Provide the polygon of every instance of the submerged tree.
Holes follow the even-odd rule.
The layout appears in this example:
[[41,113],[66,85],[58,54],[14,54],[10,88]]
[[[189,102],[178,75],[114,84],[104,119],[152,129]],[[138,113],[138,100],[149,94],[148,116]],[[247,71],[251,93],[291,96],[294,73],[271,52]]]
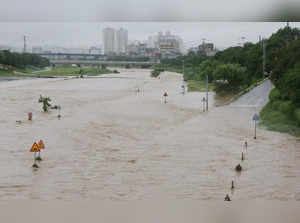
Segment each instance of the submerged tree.
[[40,95],[39,102],[39,103],[43,103],[43,108],[44,112],[48,112],[48,108],[52,106],[51,105],[49,102],[52,100],[48,97],[42,97],[42,95]]

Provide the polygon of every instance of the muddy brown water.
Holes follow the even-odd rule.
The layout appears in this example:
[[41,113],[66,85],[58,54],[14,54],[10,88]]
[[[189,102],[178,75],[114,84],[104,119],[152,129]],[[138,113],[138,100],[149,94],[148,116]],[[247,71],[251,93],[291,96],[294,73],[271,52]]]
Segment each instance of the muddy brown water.
[[[143,200],[162,195],[177,199],[212,200],[223,200],[227,192],[233,199],[300,200],[300,142],[294,137],[284,134],[268,131],[260,127],[257,131],[258,140],[253,139],[253,123],[251,119],[254,113],[259,111],[259,106],[235,106],[213,107],[213,93],[209,95],[209,113],[203,113],[201,100],[205,93],[193,93],[181,94],[182,75],[164,72],[159,79],[151,79],[149,70],[123,70],[116,76],[129,78],[109,78],[20,80],[0,83],[0,200],[22,199],[55,200],[97,199],[106,200]],[[44,139],[46,148],[42,153],[43,160],[38,170],[32,170],[33,155],[29,150],[33,142]],[[47,114],[42,112],[42,105],[37,102],[40,94],[51,97],[53,104],[61,105],[62,118],[58,120],[56,110],[52,110]],[[245,170],[239,175],[235,173],[234,168],[240,162]],[[27,121],[27,112],[33,112],[33,122]],[[231,180],[235,180],[236,188],[234,192],[230,191]],[[167,104],[163,102],[163,94],[166,90],[168,94]],[[246,152],[243,148],[243,144],[246,139],[249,145]],[[244,150],[246,160],[241,163],[240,158]],[[21,125],[15,122],[21,120]]]

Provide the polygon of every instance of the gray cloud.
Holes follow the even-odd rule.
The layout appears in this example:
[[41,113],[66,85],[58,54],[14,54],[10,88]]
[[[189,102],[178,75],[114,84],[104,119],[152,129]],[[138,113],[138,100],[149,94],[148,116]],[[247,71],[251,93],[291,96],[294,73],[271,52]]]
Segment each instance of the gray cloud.
[[288,0],[283,3],[279,0],[228,0],[224,1],[216,0],[137,0],[78,0],[10,0],[1,0],[0,15],[0,21],[19,21],[17,22],[25,21],[42,22],[49,21],[56,22],[60,21],[65,22],[72,22],[87,21],[91,22],[110,21],[271,21],[283,21],[287,19],[300,21],[300,15],[297,14],[300,8],[300,4],[298,0]]

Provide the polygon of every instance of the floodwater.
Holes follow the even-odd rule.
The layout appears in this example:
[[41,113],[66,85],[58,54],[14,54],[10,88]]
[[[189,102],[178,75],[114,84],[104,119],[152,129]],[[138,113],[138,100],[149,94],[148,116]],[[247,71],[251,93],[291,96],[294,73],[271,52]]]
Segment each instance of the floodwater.
[[[244,100],[245,106],[234,106],[214,107],[213,94],[209,93],[209,113],[202,113],[202,99],[206,93],[191,93],[181,94],[182,76],[174,73],[163,73],[159,79],[150,78],[150,70],[123,70],[120,74],[106,75],[113,78],[54,79],[20,80],[0,83],[0,200],[25,199],[50,200],[83,200],[87,199],[106,200],[144,200],[162,196],[178,199],[209,200],[223,200],[227,193],[235,200],[261,199],[266,200],[300,200],[300,142],[291,136],[265,130],[261,127],[257,129],[257,140],[253,140],[254,126],[251,117],[261,108],[256,105],[252,106]],[[33,156],[29,151],[32,143],[41,139],[45,142],[46,149],[41,153],[43,159],[38,170],[32,170]],[[47,113],[42,113],[42,105],[38,103],[39,95],[50,96],[53,105],[61,105],[62,118],[58,121],[56,109]],[[240,162],[244,169],[241,174],[237,175],[233,168]],[[27,112],[33,112],[33,122],[27,120]],[[236,190],[230,191],[231,180],[235,181]],[[164,103],[163,94],[166,90],[168,94],[167,103]],[[247,151],[242,147],[246,139],[249,145]],[[241,162],[241,152],[244,152],[246,160]]]

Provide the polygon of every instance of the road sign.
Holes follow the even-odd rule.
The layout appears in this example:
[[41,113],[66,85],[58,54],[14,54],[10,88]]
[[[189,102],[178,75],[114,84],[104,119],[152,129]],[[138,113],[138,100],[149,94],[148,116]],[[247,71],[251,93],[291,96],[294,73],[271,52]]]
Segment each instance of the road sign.
[[255,124],[255,128],[254,139],[256,139],[256,121],[260,120],[259,119],[259,117],[256,113],[255,115],[254,113],[253,120]]
[[30,152],[39,152],[40,150],[40,149],[37,143],[35,142],[32,146],[30,150]]
[[45,149],[45,146],[42,140],[40,140],[38,144],[39,148],[41,149]]
[[258,121],[259,120],[259,116],[256,114],[254,114],[253,119],[253,121]]

